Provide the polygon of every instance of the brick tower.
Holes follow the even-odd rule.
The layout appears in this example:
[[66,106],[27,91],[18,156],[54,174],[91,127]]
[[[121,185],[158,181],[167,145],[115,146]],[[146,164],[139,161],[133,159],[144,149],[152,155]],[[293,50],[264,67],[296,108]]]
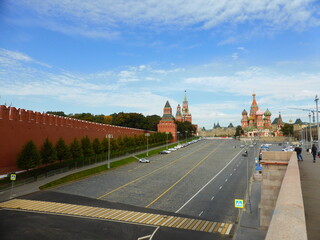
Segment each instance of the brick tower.
[[169,132],[172,134],[173,138],[172,142],[177,140],[177,126],[174,122],[174,118],[172,114],[172,109],[168,101],[167,101],[164,108],[162,118],[157,126],[158,130],[158,132]]
[[182,108],[182,114],[183,122],[186,121],[190,121],[188,122],[192,123],[192,116],[190,112],[189,113],[188,102],[186,95],[186,91],[185,89],[185,94],[183,103]]

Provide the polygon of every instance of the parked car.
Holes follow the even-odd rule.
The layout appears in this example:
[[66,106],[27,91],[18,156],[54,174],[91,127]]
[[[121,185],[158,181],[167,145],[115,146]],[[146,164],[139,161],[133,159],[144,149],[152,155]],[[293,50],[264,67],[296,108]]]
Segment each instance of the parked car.
[[160,151],[159,154],[167,154],[172,152],[168,150],[162,150],[164,151]]
[[139,162],[142,163],[150,163],[150,160],[149,160],[145,158],[143,158],[139,159]]

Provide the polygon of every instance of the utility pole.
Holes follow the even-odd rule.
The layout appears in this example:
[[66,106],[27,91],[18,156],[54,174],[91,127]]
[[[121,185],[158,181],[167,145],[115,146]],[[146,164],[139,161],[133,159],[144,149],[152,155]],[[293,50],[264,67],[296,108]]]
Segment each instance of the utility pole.
[[308,117],[309,115],[309,124],[310,138],[310,148],[311,150],[313,140],[312,136],[311,123],[311,114],[310,111]]
[[320,142],[319,135],[320,137],[319,128],[319,118],[318,105],[318,101],[319,99],[317,94],[315,97],[316,106],[316,110],[317,126],[318,142],[318,151],[320,151]]

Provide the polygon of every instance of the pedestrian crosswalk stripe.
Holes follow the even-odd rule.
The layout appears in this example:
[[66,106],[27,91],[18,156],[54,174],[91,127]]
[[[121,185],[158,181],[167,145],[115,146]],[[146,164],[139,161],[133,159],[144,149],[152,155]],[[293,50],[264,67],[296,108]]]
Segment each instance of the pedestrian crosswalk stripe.
[[80,205],[31,200],[15,199],[0,203],[0,208],[33,211],[44,213],[53,213],[74,216],[80,216],[96,218],[110,220],[157,226],[160,227],[160,226],[180,229],[185,229],[212,233],[216,233],[218,232],[223,235],[230,235],[233,225],[230,223],[222,223],[205,220],[158,214],[138,212],[134,211],[105,208]]

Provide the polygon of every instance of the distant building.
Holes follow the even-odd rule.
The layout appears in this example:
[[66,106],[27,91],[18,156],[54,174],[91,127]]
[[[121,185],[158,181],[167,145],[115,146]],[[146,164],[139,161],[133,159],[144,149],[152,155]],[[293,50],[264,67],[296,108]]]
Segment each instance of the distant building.
[[264,113],[261,109],[259,109],[256,99],[256,94],[252,94],[253,98],[251,106],[249,116],[246,110],[244,109],[242,113],[241,125],[243,130],[244,130],[244,135],[248,137],[259,136],[282,136],[282,134],[280,130],[283,125],[283,124],[280,112],[277,122],[274,126],[272,126],[271,121],[271,113],[268,108]]

